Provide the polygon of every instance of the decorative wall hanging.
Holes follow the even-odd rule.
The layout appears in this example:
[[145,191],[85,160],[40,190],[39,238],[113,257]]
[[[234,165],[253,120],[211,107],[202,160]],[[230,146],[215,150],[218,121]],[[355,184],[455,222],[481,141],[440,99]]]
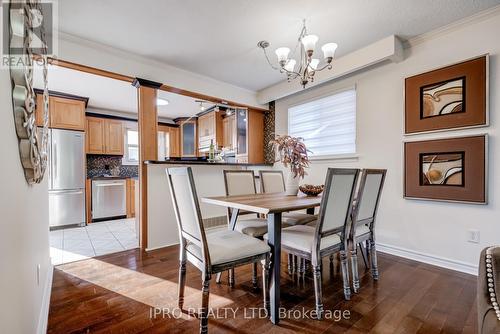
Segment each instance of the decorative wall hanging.
[[413,134],[422,132],[446,130],[451,129],[484,126],[488,125],[488,54],[480,57],[410,77],[405,79],[405,134]]
[[483,204],[487,202],[486,186],[487,152],[487,135],[482,134],[473,136],[410,142],[404,142],[404,194],[405,198],[466,202]]
[[47,167],[48,141],[48,98],[47,75],[47,60],[46,53],[36,55],[36,61],[43,66],[44,91],[43,96],[43,126],[38,128],[35,124],[35,94],[33,88],[33,70],[34,56],[31,44],[35,37],[36,28],[36,37],[42,41],[41,46],[46,45],[45,36],[43,29],[43,16],[39,0],[31,0],[10,3],[9,8],[10,37],[9,52],[11,61],[10,72],[12,87],[12,98],[14,118],[19,145],[20,156],[26,179],[29,184],[40,183],[42,180]]

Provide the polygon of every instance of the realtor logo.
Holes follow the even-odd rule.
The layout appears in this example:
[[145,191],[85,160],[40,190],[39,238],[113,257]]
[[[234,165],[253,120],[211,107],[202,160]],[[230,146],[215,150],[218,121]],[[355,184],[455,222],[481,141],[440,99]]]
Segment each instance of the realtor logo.
[[2,30],[2,66],[13,66],[24,65],[24,56],[29,55],[40,55],[53,56],[55,43],[54,7],[54,3],[50,2],[26,1],[8,1],[2,3],[2,22],[1,26]]

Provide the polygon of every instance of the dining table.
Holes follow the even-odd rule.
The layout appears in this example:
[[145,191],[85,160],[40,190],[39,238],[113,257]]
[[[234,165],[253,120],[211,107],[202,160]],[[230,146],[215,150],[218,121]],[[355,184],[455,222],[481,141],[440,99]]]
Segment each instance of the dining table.
[[229,228],[234,230],[240,210],[246,213],[250,212],[267,216],[268,234],[268,243],[271,249],[271,260],[270,281],[269,295],[270,299],[270,318],[273,324],[279,324],[280,304],[280,284],[281,262],[281,238],[282,214],[288,212],[300,210],[305,210],[309,214],[313,214],[316,207],[320,206],[321,200],[321,196],[314,197],[301,194],[294,196],[284,193],[262,194],[255,194],[231,196],[207,197],[202,197],[201,200],[205,203],[230,208],[231,214],[229,222]]

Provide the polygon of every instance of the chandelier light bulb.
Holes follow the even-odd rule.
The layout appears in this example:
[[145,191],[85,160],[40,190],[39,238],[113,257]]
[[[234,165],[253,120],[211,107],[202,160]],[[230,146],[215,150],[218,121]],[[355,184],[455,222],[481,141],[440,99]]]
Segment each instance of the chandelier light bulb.
[[333,58],[338,45],[335,43],[328,43],[324,45],[321,48],[324,54],[324,58],[328,60],[329,60],[330,63]]
[[296,64],[296,61],[293,59],[289,59],[287,63],[285,64],[284,69],[289,72],[293,72]]
[[290,49],[286,47],[281,47],[277,49],[276,48],[275,52],[277,56],[279,64],[283,67],[288,58],[288,55],[290,51]]
[[311,60],[309,66],[315,71],[317,68],[319,63],[319,59],[314,58],[314,59]]
[[316,44],[319,38],[315,35],[307,35],[303,37],[302,38],[301,40],[304,47],[304,49],[308,54],[310,56],[314,50]]

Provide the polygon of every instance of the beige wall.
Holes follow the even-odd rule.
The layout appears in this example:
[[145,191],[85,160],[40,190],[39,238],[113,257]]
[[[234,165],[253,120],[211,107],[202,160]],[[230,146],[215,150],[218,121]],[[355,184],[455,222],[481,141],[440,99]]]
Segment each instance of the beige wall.
[[[28,186],[25,180],[19,157],[17,139],[14,128],[10,90],[11,90],[10,79],[8,70],[0,69],[0,149],[1,162],[0,183],[0,271],[0,333],[37,333],[39,324],[42,328],[46,320],[45,315],[41,310],[46,309],[47,303],[42,308],[44,295],[49,296],[45,290],[50,278],[52,269],[49,256],[48,198],[47,178],[40,185]],[[37,265],[40,265],[40,280],[37,284]]]
[[[314,161],[304,183],[323,183],[327,167],[359,167],[388,168],[388,174],[378,218],[377,238],[381,250],[468,272],[476,272],[479,252],[485,246],[500,243],[500,183],[498,175],[500,160],[498,152],[498,137],[500,129],[497,123],[500,104],[500,97],[498,81],[500,77],[499,59],[500,43],[498,36],[500,29],[500,13],[452,30],[445,34],[440,34],[428,39],[406,51],[406,59],[400,63],[387,65],[326,85],[302,92],[278,101],[276,105],[276,133],[282,134],[287,132],[287,107],[353,85],[357,86],[357,150],[359,155],[358,159],[339,161]],[[404,77],[480,55],[490,52],[490,110],[491,126],[479,129],[420,136],[422,139],[443,136],[489,132],[489,204],[485,206],[478,205],[408,200],[403,199],[402,171],[403,111],[403,87]],[[480,230],[481,242],[477,244],[467,242],[468,229]]]

